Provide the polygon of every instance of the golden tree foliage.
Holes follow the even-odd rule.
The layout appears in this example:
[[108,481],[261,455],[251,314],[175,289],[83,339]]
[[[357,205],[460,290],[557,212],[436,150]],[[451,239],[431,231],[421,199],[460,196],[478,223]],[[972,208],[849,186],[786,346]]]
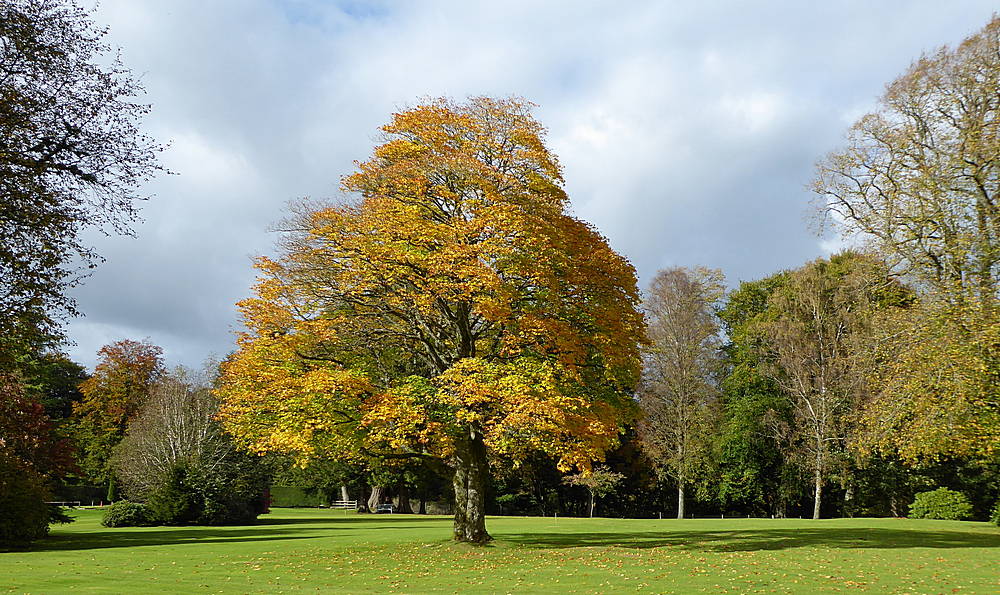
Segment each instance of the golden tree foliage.
[[[555,454],[562,469],[587,469],[615,442],[639,373],[638,344],[643,334],[634,269],[591,226],[570,216],[559,164],[543,145],[544,129],[531,117],[531,104],[519,99],[474,98],[463,104],[441,99],[395,114],[373,156],[342,182],[359,200],[326,207],[302,206],[289,219],[281,257],[257,262],[262,274],[253,298],[239,304],[248,329],[239,339],[240,350],[223,366],[223,417],[229,430],[253,450],[286,450],[306,459],[312,454],[423,456],[449,460],[460,472],[467,453],[480,451],[517,460],[536,448]],[[463,479],[472,494],[481,478]],[[484,460],[471,466],[486,471]]]
[[964,312],[949,304],[928,301],[910,309],[887,313],[880,321],[877,356],[881,363],[871,383],[878,388],[863,417],[864,447],[898,452],[905,460],[936,459],[946,456],[991,460],[1000,453],[1000,321],[988,319],[979,312]]

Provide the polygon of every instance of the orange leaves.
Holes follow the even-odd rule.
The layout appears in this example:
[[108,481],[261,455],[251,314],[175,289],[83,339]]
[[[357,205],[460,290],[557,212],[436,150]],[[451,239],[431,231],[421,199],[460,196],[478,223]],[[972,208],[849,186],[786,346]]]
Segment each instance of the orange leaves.
[[100,360],[93,375],[79,386],[83,399],[74,406],[74,414],[97,427],[106,428],[110,432],[122,434],[128,421],[133,417],[147,397],[153,384],[164,372],[161,348],[146,342],[122,340],[103,346],[98,353]]
[[[320,447],[317,436],[338,432],[372,449],[448,456],[455,436],[468,436],[470,427],[484,434],[493,453],[517,459],[534,449],[549,449],[567,466],[586,466],[614,441],[623,413],[614,404],[627,402],[638,376],[638,342],[643,335],[634,270],[591,227],[567,214],[560,167],[543,143],[544,129],[530,116],[531,104],[519,99],[475,98],[462,105],[442,99],[394,115],[383,144],[343,182],[344,189],[360,196],[354,203],[298,210],[290,221],[281,258],[257,263],[264,276],[255,288],[256,296],[239,304],[249,329],[223,377],[231,426],[259,448],[287,448],[301,452]],[[369,382],[345,386],[346,375]],[[330,404],[325,423],[319,403]],[[335,425],[345,411],[351,421]]]
[[451,439],[447,432],[447,426],[451,420],[446,411],[442,410],[436,398],[436,391],[426,379],[414,376],[403,379],[397,385],[386,391],[372,396],[362,407],[363,416],[362,425],[367,430],[366,441],[372,448],[387,447],[399,451],[411,451],[445,457],[451,453]]
[[261,356],[267,352],[250,343],[224,363],[222,381],[217,393],[223,401],[219,416],[227,430],[245,447],[258,452],[278,451],[294,454],[304,461],[320,447],[323,451],[342,450],[347,457],[355,453],[357,411],[364,398],[372,392],[372,386],[364,374],[322,366],[305,369]]

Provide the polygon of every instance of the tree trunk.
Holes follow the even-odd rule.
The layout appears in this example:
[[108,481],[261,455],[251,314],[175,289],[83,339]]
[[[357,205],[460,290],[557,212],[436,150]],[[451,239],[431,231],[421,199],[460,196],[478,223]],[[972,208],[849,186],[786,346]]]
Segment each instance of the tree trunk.
[[786,518],[788,515],[787,507],[787,503],[786,499],[779,494],[776,505],[775,512],[775,518]]
[[820,513],[822,493],[822,472],[818,464],[815,474],[815,483],[814,502],[813,519],[820,519]]
[[345,501],[349,501],[351,499],[350,498],[347,485],[342,485],[341,488],[341,500]]
[[588,488],[590,498],[589,507],[589,517],[592,518],[594,517],[595,503],[595,498],[594,491]]
[[678,482],[678,508],[677,519],[684,519],[685,512],[684,507],[684,502],[685,498],[684,487],[683,482]]
[[844,503],[845,514],[849,517],[853,518],[854,514],[854,488],[853,483],[848,483],[845,488]]
[[426,497],[422,492],[420,495],[419,507],[418,514],[424,515],[427,514],[426,509]]
[[398,494],[398,513],[413,514],[413,511],[410,503],[408,487],[404,484],[400,484]]
[[536,501],[538,505],[541,516],[545,517],[547,513],[545,495],[542,487],[542,483],[535,478],[534,477],[532,483],[534,487],[536,496]]
[[369,513],[371,512],[367,505],[368,499],[369,490],[363,483],[360,489],[360,493],[358,499],[358,505],[357,512],[362,513]]
[[372,486],[371,494],[368,500],[368,507],[371,512],[376,512],[380,503],[381,505],[384,495],[386,489],[382,486]]
[[473,429],[468,438],[460,438],[455,441],[455,464],[453,482],[455,495],[454,536],[455,541],[482,544],[492,539],[485,529],[485,495],[488,478],[488,470],[485,445],[482,436]]
[[815,478],[816,484],[816,489],[813,502],[813,519],[819,519],[819,508],[823,500],[823,435],[817,431],[816,438],[816,474]]

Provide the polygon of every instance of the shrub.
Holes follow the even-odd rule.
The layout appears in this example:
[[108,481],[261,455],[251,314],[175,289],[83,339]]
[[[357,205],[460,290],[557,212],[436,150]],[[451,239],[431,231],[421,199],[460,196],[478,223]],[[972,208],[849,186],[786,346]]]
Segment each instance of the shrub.
[[144,504],[124,500],[112,504],[106,511],[101,522],[104,527],[120,527],[148,526],[151,524],[149,510]]
[[266,485],[266,476],[256,456],[235,452],[225,458],[228,465],[209,468],[193,462],[181,461],[174,464],[163,483],[149,495],[147,501],[153,519],[158,523],[170,525],[228,525],[252,523],[264,508],[263,496]]
[[23,548],[35,540],[47,535],[53,512],[51,507],[46,503],[50,496],[41,475],[0,452],[0,550]]
[[939,488],[935,490],[920,493],[915,496],[914,501],[910,506],[909,518],[953,520],[966,520],[972,517],[972,506],[967,498],[961,493],[945,488]]
[[176,525],[182,525],[194,523],[200,516],[202,509],[202,499],[189,479],[190,471],[189,465],[182,461],[174,464],[167,473],[166,480],[148,496],[147,502],[152,518],[157,524]]
[[992,511],[991,516],[991,522],[996,525],[1000,527],[1000,500],[998,500]]
[[264,494],[267,483],[267,473],[257,456],[239,452],[234,452],[227,458],[228,466],[211,469],[198,468],[191,474],[191,478],[203,500],[200,514],[196,522],[201,525],[233,525],[253,523],[265,508]]

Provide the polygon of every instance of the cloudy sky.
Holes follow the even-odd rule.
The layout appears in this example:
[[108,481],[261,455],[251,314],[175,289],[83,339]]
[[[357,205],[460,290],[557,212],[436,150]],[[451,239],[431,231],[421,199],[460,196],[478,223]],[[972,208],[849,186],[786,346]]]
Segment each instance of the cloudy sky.
[[576,215],[595,224],[637,268],[643,283],[659,268],[674,265],[704,265],[723,269],[732,285],[797,265],[828,252],[837,240],[817,237],[809,228],[810,182],[815,161],[838,146],[847,127],[875,104],[884,87],[923,52],[958,42],[984,25],[996,8],[995,1],[774,1],[548,2],[255,0],[101,0],[95,19],[111,28],[111,41],[122,48],[123,60],[144,83],[153,109],[145,124],[150,134],[171,144],[162,161],[177,174],[151,182],[136,238],[88,235],[107,260],[75,294],[85,316],[69,324],[70,356],[91,367],[101,345],[122,338],[148,339],[164,348],[170,364],[196,365],[211,353],[222,357],[231,350],[239,323],[234,303],[247,295],[253,280],[252,257],[271,252],[276,238],[269,230],[291,198],[337,196],[340,177],[370,154],[380,125],[395,111],[428,96],[520,95],[540,104],[535,116],[549,129],[548,145],[561,160]]

